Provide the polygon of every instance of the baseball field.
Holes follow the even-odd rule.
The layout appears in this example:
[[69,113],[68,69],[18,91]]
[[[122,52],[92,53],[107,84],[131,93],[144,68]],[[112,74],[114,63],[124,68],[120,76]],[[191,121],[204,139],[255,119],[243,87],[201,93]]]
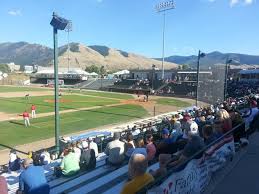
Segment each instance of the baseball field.
[[[62,94],[59,98],[60,106],[60,131],[61,135],[69,134],[87,130],[117,123],[124,123],[128,121],[142,118],[151,115],[154,105],[162,105],[164,112],[169,111],[168,107],[174,107],[176,108],[190,106],[189,102],[168,98],[156,98],[152,99],[148,102],[141,102],[135,95],[126,94],[103,92],[94,91],[62,90]],[[53,89],[25,87],[0,86],[0,149],[3,149],[2,145],[14,146],[54,137],[54,93]],[[37,118],[30,118],[31,127],[25,127],[23,119],[21,115],[24,110],[26,110],[30,113],[32,104],[36,105]]]

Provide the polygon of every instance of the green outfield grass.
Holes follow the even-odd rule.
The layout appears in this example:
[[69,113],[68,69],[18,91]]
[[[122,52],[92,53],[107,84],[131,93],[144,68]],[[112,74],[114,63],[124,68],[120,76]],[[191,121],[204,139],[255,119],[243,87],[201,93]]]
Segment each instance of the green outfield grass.
[[[90,91],[86,91],[82,90],[80,93],[82,94],[95,96],[106,97],[112,98],[123,99],[127,100],[128,99],[133,99],[133,96],[129,94],[111,93],[113,92],[100,92]],[[80,92],[78,91],[74,91],[78,93]]]
[[[0,102],[1,104],[0,108],[0,112],[13,113],[21,113],[26,109],[30,111],[31,104],[35,104],[37,107],[37,113],[54,112],[54,97],[52,96],[37,96],[33,97],[29,97],[29,100],[26,100],[25,97],[9,98],[0,98]],[[60,110],[74,109],[78,108],[82,108],[96,106],[101,106],[111,104],[119,103],[121,101],[114,99],[109,99],[94,97],[87,96],[73,95],[64,95],[59,99],[64,100],[64,102],[60,101]],[[48,102],[45,100],[49,100],[53,102]]]
[[46,91],[51,89],[48,88],[40,88],[28,87],[18,86],[20,87],[14,86],[0,86],[0,93],[7,92],[24,92],[28,91],[26,92],[33,91]]
[[[61,135],[77,132],[82,130],[86,130],[92,128],[100,127],[104,125],[116,123],[122,123],[134,119],[138,119],[142,117],[147,116],[147,111],[143,107],[136,105],[122,105],[114,107],[106,107],[92,110],[84,111],[80,111],[71,113],[61,114],[60,116],[61,118],[60,123]],[[44,139],[54,137],[54,116],[49,116],[47,117],[39,118],[31,120],[32,127],[25,128],[22,120],[10,122],[0,122],[0,143],[5,145],[12,146],[28,143],[35,141]]]
[[191,103],[176,99],[172,98],[160,98],[156,100],[157,104],[166,105],[174,106],[179,107],[186,107],[191,106]]

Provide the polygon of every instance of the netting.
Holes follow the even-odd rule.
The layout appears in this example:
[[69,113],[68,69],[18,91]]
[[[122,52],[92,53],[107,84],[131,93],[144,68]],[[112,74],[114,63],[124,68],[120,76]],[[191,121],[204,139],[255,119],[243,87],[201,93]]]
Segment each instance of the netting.
[[199,82],[197,92],[198,92],[197,96],[198,102],[198,106],[202,106],[204,103],[213,104],[224,100],[224,92],[225,72],[225,66],[221,65],[217,65],[219,66],[214,66],[213,68],[202,66],[200,68],[199,78]]

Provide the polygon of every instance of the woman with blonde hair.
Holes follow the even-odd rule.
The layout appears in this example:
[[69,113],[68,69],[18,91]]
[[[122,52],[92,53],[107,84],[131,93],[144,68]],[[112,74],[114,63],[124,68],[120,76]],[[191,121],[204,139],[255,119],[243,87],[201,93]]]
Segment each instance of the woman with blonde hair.
[[228,112],[224,109],[220,109],[217,113],[216,119],[217,118],[220,122],[221,120],[222,126],[222,132],[225,133],[231,130],[232,128],[232,121]]

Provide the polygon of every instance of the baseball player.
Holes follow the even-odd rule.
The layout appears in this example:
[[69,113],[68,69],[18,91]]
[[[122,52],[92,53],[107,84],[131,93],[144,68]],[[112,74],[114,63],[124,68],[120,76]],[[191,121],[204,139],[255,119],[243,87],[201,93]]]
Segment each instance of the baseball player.
[[26,127],[30,126],[29,115],[29,113],[25,110],[23,113],[23,117],[25,125],[25,127]]
[[33,104],[31,107],[31,113],[32,115],[31,116],[32,118],[36,118],[36,106]]

